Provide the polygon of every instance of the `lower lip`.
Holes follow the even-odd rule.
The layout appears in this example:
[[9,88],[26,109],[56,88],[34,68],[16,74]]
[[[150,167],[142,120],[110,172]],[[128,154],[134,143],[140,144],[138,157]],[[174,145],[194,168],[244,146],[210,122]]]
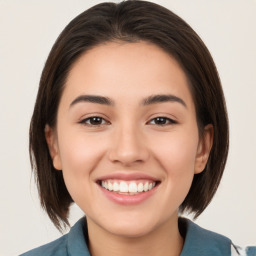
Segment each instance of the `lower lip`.
[[148,191],[137,194],[132,195],[120,194],[113,192],[111,192],[104,188],[99,185],[100,188],[103,193],[107,198],[116,203],[123,205],[132,205],[139,204],[143,202],[149,198],[155,193],[158,186],[158,185],[156,186],[152,189]]

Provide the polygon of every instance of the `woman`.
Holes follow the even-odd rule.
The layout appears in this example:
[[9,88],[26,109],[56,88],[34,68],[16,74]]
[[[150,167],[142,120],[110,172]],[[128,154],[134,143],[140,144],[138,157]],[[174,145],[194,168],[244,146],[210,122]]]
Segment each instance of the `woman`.
[[51,51],[43,71],[30,129],[30,144],[31,162],[35,171],[42,205],[57,228],[61,230],[68,224],[68,213],[70,205],[74,202],[84,211],[86,217],[77,222],[68,234],[53,242],[23,255],[173,255],[256,255],[256,247],[242,249],[232,244],[231,239],[203,229],[186,219],[179,217],[181,213],[187,211],[199,216],[208,205],[215,193],[222,176],[228,152],[228,123],[224,97],[216,68],[209,52],[199,37],[185,22],[170,11],[153,3],[141,1],[126,1],[119,4],[105,3],[94,6],[71,21],[58,38]]

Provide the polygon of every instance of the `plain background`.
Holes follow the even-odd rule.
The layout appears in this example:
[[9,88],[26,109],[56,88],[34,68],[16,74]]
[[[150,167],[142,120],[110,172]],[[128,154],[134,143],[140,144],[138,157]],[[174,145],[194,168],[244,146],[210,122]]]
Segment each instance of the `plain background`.
[[[36,189],[31,175],[28,152],[28,130],[41,72],[50,49],[58,35],[71,19],[89,7],[103,1],[67,0],[46,0],[42,1],[30,0],[0,0],[0,134],[0,198],[1,202],[0,217],[0,256],[16,255],[57,238],[61,235],[53,226],[40,208]],[[173,0],[169,1],[154,1],[172,10],[184,19],[196,30],[208,47],[213,56],[221,77],[226,98],[230,121],[230,152],[224,176],[218,191],[211,204],[196,222],[206,228],[223,234],[231,238],[237,244],[243,245],[256,244],[256,169],[255,165],[256,151],[256,1],[245,0],[232,0],[198,1]],[[82,215],[78,207],[74,206],[71,212],[71,225]]]

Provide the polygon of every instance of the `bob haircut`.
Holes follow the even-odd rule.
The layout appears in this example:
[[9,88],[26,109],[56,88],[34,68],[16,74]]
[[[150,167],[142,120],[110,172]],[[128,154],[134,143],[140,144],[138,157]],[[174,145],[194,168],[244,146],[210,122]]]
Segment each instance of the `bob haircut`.
[[205,170],[199,174],[194,175],[193,183],[188,194],[180,207],[180,212],[194,213],[195,218],[199,216],[209,204],[215,193],[220,182],[226,162],[229,144],[228,121],[224,97],[218,73],[210,53],[200,38],[188,24],[168,9],[151,2],[134,0],[129,0],[118,3],[101,3],[85,11],[72,20],[60,34],[51,50],[42,73],[38,93],[30,126],[29,141],[30,158],[38,188],[41,205],[47,213],[54,224],[60,231],[69,224],[68,220],[69,208],[73,201],[65,185],[62,172],[54,169],[45,137],[45,124],[55,128],[58,108],[67,77],[72,67],[81,55],[90,49],[104,43],[111,42],[131,43],[143,41],[151,43],[159,47],[176,60],[186,74],[195,106],[199,133],[202,137],[204,126],[212,123],[214,130],[213,146]]

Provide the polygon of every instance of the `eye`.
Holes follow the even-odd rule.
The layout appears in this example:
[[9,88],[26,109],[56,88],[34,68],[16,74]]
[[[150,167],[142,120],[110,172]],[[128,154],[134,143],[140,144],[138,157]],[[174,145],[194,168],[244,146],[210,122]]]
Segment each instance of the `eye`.
[[81,121],[79,122],[82,124],[89,126],[99,126],[104,125],[109,123],[103,118],[98,116],[94,116],[92,117],[91,117],[84,119]]
[[155,118],[151,120],[150,120],[149,124],[152,124],[162,126],[174,124],[178,123],[172,119],[165,117],[157,117]]

